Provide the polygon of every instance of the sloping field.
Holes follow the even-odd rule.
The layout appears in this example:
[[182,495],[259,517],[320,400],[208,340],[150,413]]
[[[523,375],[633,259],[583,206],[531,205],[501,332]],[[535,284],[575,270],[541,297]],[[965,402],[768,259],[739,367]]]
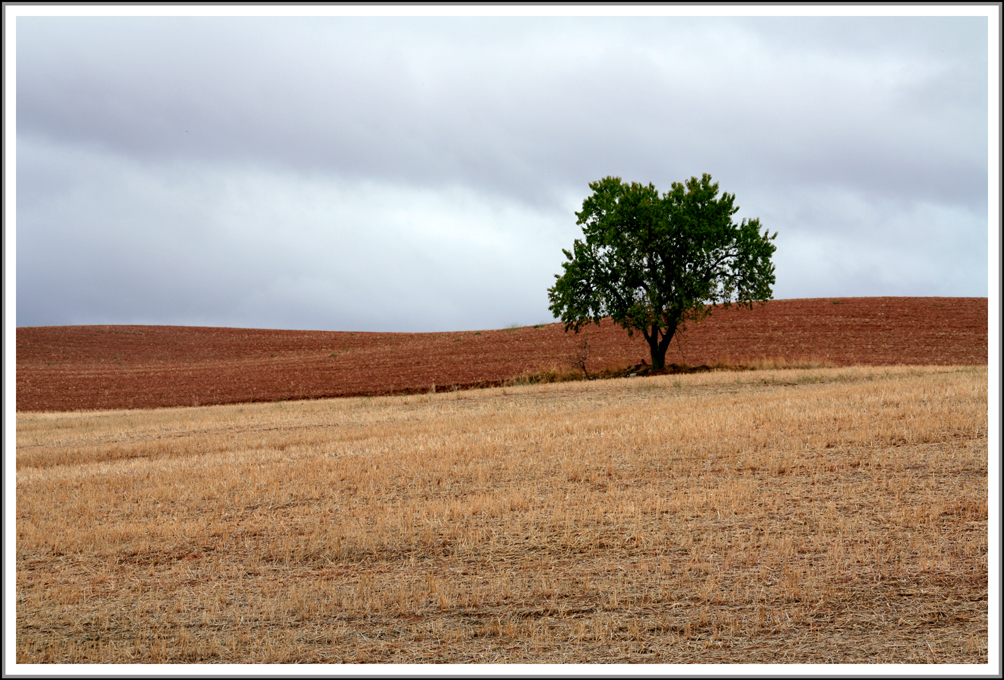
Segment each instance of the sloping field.
[[[566,334],[559,323],[513,329],[440,333],[361,333],[152,326],[85,326],[17,328],[16,410],[20,411],[56,411],[183,406],[422,392],[500,384],[522,373],[565,365],[584,335]],[[693,324],[674,341],[666,363],[710,364],[727,359],[737,363],[765,358],[816,359],[835,365],[985,365],[988,361],[988,298],[877,298],[780,299],[750,310],[736,308],[720,310],[700,324]],[[588,327],[590,371],[637,364],[650,357],[642,336],[631,337],[608,320],[600,327]]]
[[524,386],[438,394],[189,408],[71,413],[20,413],[17,418],[16,660],[20,663],[763,663],[984,664],[953,672],[993,676],[988,664],[988,368],[929,366],[726,372]]

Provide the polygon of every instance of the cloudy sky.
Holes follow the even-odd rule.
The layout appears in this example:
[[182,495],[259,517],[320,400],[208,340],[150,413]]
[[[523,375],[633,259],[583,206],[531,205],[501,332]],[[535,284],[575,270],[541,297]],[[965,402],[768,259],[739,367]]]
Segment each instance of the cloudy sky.
[[574,218],[592,182],[610,174],[669,190],[671,183],[707,172],[737,199],[738,218],[757,217],[777,237],[775,298],[850,296],[987,296],[998,275],[991,264],[990,180],[988,90],[998,46],[988,44],[988,16],[868,17],[513,16],[91,17],[21,16],[16,19],[15,114],[16,182],[16,251],[4,255],[16,272],[16,325],[159,324],[365,331],[436,331],[495,328],[552,321],[546,292],[580,229]]

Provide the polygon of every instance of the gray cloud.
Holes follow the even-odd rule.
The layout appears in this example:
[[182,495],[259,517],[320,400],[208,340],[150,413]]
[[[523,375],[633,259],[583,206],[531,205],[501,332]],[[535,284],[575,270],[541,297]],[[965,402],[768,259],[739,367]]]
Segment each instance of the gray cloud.
[[749,215],[779,233],[777,298],[829,295],[987,295],[988,51],[986,17],[874,18],[387,18],[100,18],[20,17],[17,24],[17,325],[130,322],[369,330],[445,330],[547,321],[546,291],[578,229],[573,214],[588,193],[588,182],[613,174],[668,190],[670,183],[708,171]]

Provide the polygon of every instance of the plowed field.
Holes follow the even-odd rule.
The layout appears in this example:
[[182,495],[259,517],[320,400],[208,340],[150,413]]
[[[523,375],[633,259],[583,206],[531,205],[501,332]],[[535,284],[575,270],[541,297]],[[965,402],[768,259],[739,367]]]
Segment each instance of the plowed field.
[[[59,411],[184,406],[431,391],[497,385],[525,372],[566,365],[585,334],[589,339],[588,367],[592,371],[635,364],[650,359],[646,342],[607,321],[576,336],[559,323],[514,329],[436,333],[365,333],[159,326],[78,326],[28,327],[16,329],[16,407],[18,411]],[[839,365],[986,365],[988,361],[988,298],[906,298],[878,297],[777,300],[751,310],[736,308],[719,310],[700,324],[692,324],[674,340],[666,363],[711,364],[724,359],[739,363],[765,358],[816,359]]]

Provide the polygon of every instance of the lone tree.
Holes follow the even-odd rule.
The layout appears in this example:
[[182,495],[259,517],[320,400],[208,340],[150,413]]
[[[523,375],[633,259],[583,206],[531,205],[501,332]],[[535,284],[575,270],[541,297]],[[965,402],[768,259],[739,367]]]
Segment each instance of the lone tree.
[[653,368],[664,368],[666,353],[673,336],[688,321],[701,321],[718,305],[727,307],[733,303],[752,308],[754,303],[772,299],[774,236],[762,232],[759,218],[733,223],[735,195],[724,193],[718,198],[718,185],[706,174],[699,180],[694,176],[684,184],[672,183],[672,190],[661,197],[653,185],[625,184],[616,176],[589,183],[593,191],[576,215],[585,235],[585,242],[575,239],[572,252],[565,250],[564,272],[548,292],[552,313],[577,333],[586,323],[597,323],[608,315],[631,334],[640,329],[649,345]]

